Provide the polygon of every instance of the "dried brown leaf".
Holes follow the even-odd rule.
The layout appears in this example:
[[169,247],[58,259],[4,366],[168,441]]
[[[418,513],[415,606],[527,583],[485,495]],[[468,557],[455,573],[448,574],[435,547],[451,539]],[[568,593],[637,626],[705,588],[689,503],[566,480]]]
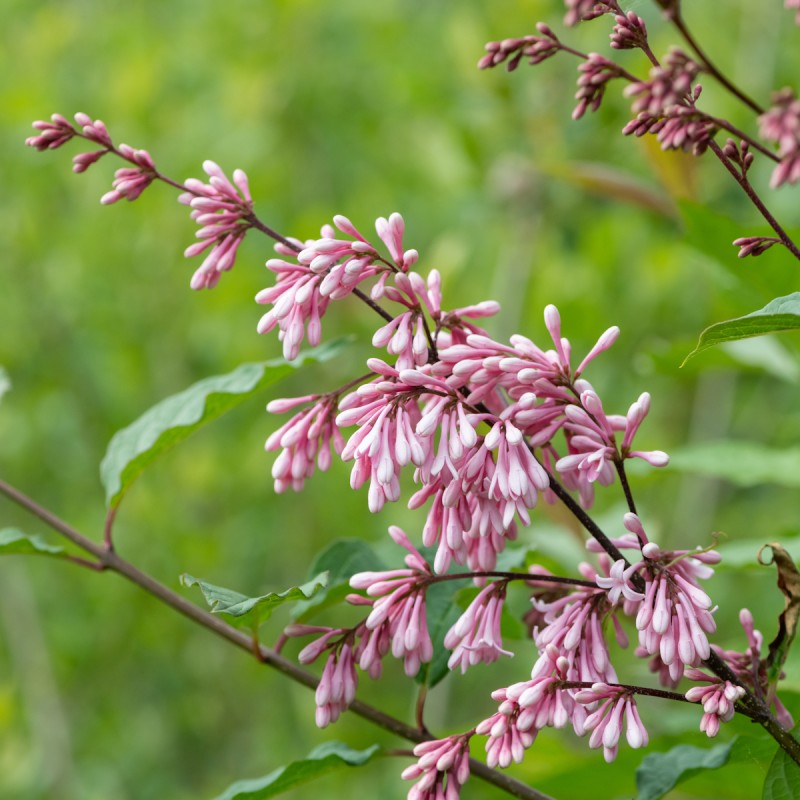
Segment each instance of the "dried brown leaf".
[[[770,543],[761,548],[758,555],[759,563],[767,565],[775,563],[778,574],[778,586],[784,597],[784,609],[779,617],[777,635],[770,644],[766,663],[769,685],[773,689],[780,676],[783,666],[796,633],[800,617],[800,572],[788,552],[778,543]],[[762,554],[768,547],[773,553],[770,561],[762,561]]]

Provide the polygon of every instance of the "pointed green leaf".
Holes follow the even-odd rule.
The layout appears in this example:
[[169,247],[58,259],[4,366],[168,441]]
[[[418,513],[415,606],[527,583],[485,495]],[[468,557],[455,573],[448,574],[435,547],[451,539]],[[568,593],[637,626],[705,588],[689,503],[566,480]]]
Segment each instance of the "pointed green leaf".
[[702,442],[670,451],[670,469],[724,479],[738,486],[754,486],[762,484],[772,484],[795,488],[800,487],[800,448],[771,448],[755,442],[723,440]]
[[534,548],[526,545],[517,547],[506,547],[505,550],[498,554],[496,564],[494,569],[498,571],[511,571],[520,569],[525,567],[528,555]]
[[261,778],[240,781],[230,786],[214,800],[262,800],[273,797],[297,786],[311,781],[337,769],[363,765],[370,761],[380,750],[379,746],[374,745],[362,751],[354,750],[339,742],[332,741],[315,748],[305,759],[288,764]]
[[338,340],[309,353],[302,353],[292,364],[280,359],[270,361],[244,364],[227,374],[208,377],[194,384],[185,390],[163,400],[151,408],[129,426],[119,431],[112,437],[100,467],[101,479],[106,495],[106,503],[109,509],[116,508],[129,487],[151,462],[195,431],[238,405],[267,386],[281,379],[308,361],[320,362],[330,359],[342,349],[344,340]]
[[312,564],[309,574],[328,573],[328,581],[326,589],[317,593],[311,598],[296,605],[293,614],[294,620],[307,619],[311,614],[342,601],[347,594],[351,592],[349,581],[354,574],[365,571],[382,571],[387,569],[386,565],[382,562],[367,543],[358,539],[344,539],[335,541],[319,554]]
[[766,773],[778,747],[776,741],[762,731],[762,735],[739,735],[734,739],[729,759],[729,764],[742,764],[756,766]]
[[14,528],[0,529],[0,555],[22,554],[29,555],[44,555],[59,558],[65,558],[67,554],[62,547],[50,545],[38,535],[28,535]]
[[444,647],[444,637],[462,614],[456,595],[464,588],[464,581],[444,581],[430,585],[426,593],[426,610],[428,631],[433,645],[433,659],[427,664],[423,664],[415,679],[419,683],[432,687],[439,683],[449,672],[447,664],[452,652]]
[[[788,755],[783,749],[778,749],[769,767],[763,787],[762,800],[797,800],[800,796],[800,768]],[[792,733],[796,738],[800,733],[800,724],[793,729]]]
[[298,587],[293,587],[281,593],[271,593],[258,597],[250,597],[226,588],[214,585],[185,574],[180,577],[182,585],[189,587],[196,585],[200,588],[212,612],[216,614],[223,614],[232,618],[229,622],[236,627],[256,628],[270,617],[276,607],[285,603],[307,600],[327,585],[327,573],[322,573],[310,581]]
[[697,346],[684,360],[683,365],[692,357],[709,348],[722,343],[778,332],[800,330],[800,291],[790,295],[774,299],[763,308],[744,316],[711,325],[701,333]]
[[727,763],[734,743],[730,741],[707,750],[688,745],[679,745],[666,752],[648,754],[642,761],[636,772],[636,783],[638,791],[637,800],[658,800],[676,786],[701,771],[718,768]]

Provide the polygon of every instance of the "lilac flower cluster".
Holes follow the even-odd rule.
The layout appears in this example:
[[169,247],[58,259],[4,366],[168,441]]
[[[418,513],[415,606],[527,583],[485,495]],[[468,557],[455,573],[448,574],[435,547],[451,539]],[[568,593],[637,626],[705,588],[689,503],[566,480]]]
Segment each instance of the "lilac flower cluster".
[[76,137],[100,145],[100,149],[78,154],[73,159],[73,172],[81,173],[110,152],[131,164],[116,171],[111,190],[101,197],[102,204],[111,204],[123,199],[135,201],[152,182],[160,180],[182,190],[178,201],[192,208],[191,217],[200,227],[196,234],[200,241],[186,248],[184,255],[190,258],[209,250],[202,264],[195,272],[190,283],[192,289],[212,288],[217,284],[222,273],[231,269],[235,261],[237,250],[246,232],[256,224],[247,178],[242,170],[235,170],[232,183],[217,164],[208,160],[202,165],[210,181],[188,179],[183,185],[159,174],[152,157],[147,151],[133,148],[125,144],[115,146],[105,124],[79,112],[75,117],[77,128],[61,115],[53,114],[50,121],[35,121],[32,126],[40,133],[27,139],[26,144],[40,151],[59,148]]
[[352,605],[370,607],[370,612],[362,622],[351,628],[333,628],[293,623],[285,629],[285,635],[295,637],[322,634],[299,653],[298,660],[304,664],[314,662],[324,651],[329,653],[316,693],[316,724],[322,728],[337,720],[339,716],[353,702],[358,681],[356,665],[374,679],[380,678],[382,670],[382,659],[390,650],[394,657],[403,660],[406,674],[411,677],[417,674],[421,665],[432,660],[433,650],[426,620],[425,597],[432,573],[428,564],[401,529],[391,526],[388,533],[396,543],[406,549],[406,568],[379,572],[363,572],[352,576],[350,583],[352,588],[366,591],[366,597],[359,594],[348,595],[347,599]]
[[791,89],[786,88],[775,94],[772,107],[759,117],[761,134],[764,139],[777,144],[780,160],[772,175],[770,184],[774,189],[786,183],[800,183],[800,101]]
[[100,120],[92,120],[86,113],[77,113],[74,117],[77,127],[60,114],[52,114],[50,121],[37,120],[32,126],[40,133],[26,139],[26,144],[40,151],[57,149],[77,137],[100,146],[99,150],[80,153],[73,158],[73,172],[82,173],[108,153],[113,153],[134,166],[116,170],[112,190],[101,197],[102,204],[111,204],[123,198],[133,202],[159,176],[154,161],[147,151],[133,148],[125,144],[115,146],[105,124]]
[[506,63],[508,72],[514,71],[519,65],[522,59],[527,58],[529,65],[535,65],[555,55],[561,48],[560,42],[550,27],[542,23],[537,23],[537,31],[542,35],[538,36],[531,35],[518,38],[512,38],[497,42],[488,42],[484,48],[487,52],[478,63],[479,68],[484,69],[496,66],[502,63]]
[[[600,107],[610,80],[621,79],[628,83],[623,95],[632,98],[632,118],[622,129],[623,135],[655,135],[663,150],[683,150],[698,156],[711,149],[734,177],[777,236],[749,236],[736,239],[733,244],[739,248],[739,257],[760,255],[777,243],[786,246],[796,258],[800,258],[800,249],[785,233],[764,206],[746,177],[753,155],[745,154],[749,163],[740,162],[714,141],[722,129],[741,139],[743,149],[750,145],[775,162],[770,183],[772,188],[800,182],[800,103],[791,89],[784,89],[774,95],[772,106],[765,110],[723,75],[700,48],[687,28],[676,0],[658,0],[658,4],[689,47],[693,56],[674,46],[661,60],[651,50],[645,21],[635,12],[623,10],[616,0],[565,0],[566,12],[564,23],[569,26],[610,15],[615,19],[610,35],[610,45],[613,50],[641,50],[652,64],[647,78],[638,77],[604,55],[594,52],[584,53],[561,41],[549,26],[537,22],[538,36],[526,36],[489,42],[478,65],[482,70],[504,63],[513,71],[525,57],[532,66],[561,52],[580,58],[577,99],[572,115],[575,120]],[[758,116],[761,139],[778,147],[776,153],[726,120],[717,118],[698,107],[703,87],[695,81],[701,73],[707,73]],[[800,9],[798,0],[784,0],[787,9]],[[800,22],[800,10],[795,19]]]
[[448,737],[441,740],[426,741],[416,746],[412,752],[418,757],[418,762],[402,772],[402,779],[418,781],[408,793],[408,800],[456,800],[460,795],[460,790],[469,778],[469,734]]
[[192,178],[185,182],[186,191],[179,196],[178,201],[191,207],[191,218],[201,227],[195,234],[200,241],[188,247],[183,254],[187,257],[197,256],[210,248],[209,252],[199,268],[195,271],[190,284],[193,289],[212,288],[218,283],[222,272],[230,270],[234,263],[237,250],[246,232],[252,225],[253,202],[250,195],[247,176],[242,170],[235,170],[232,183],[218,165],[211,161],[205,161],[203,167],[210,180],[206,183]]
[[[368,486],[368,506],[373,513],[401,497],[401,476],[406,467],[420,486],[408,504],[415,509],[431,501],[421,541],[436,552],[431,566],[398,528],[389,531],[408,552],[405,569],[355,575],[350,586],[368,593],[347,597],[352,604],[371,606],[368,618],[348,629],[289,628],[292,635],[323,634],[300,654],[303,662],[328,651],[317,700],[317,720],[327,725],[352,701],[357,666],[377,678],[382,657],[391,650],[412,676],[433,654],[425,620],[426,588],[440,580],[452,580],[451,564],[467,565],[481,589],[443,638],[450,670],[465,670],[513,653],[502,645],[501,623],[509,582],[518,579],[532,590],[531,636],[539,654],[529,679],[493,693],[499,709],[469,733],[418,747],[419,762],[404,775],[419,780],[409,796],[456,797],[464,775],[455,765],[465,752],[466,737],[485,736],[488,765],[505,766],[521,759],[542,728],[570,726],[613,761],[623,730],[631,747],[643,747],[648,739],[634,699],[639,688],[619,684],[605,632],[609,626],[621,647],[629,645],[623,619],[631,619],[639,635],[638,657],[647,658],[662,684],[674,688],[685,676],[696,681],[699,668],[712,652],[708,637],[716,629],[713,603],[698,583],[711,575],[720,556],[712,550],[663,550],[649,539],[638,516],[628,512],[622,521],[627,532],[607,543],[591,539],[588,549],[597,555],[597,566],[579,565],[581,578],[555,589],[546,570],[506,575],[493,573],[500,551],[528,524],[540,497],[555,502],[558,479],[588,509],[596,484],[611,485],[631,457],[659,468],[669,462],[663,451],[636,449],[633,441],[650,409],[650,395],[644,392],[623,415],[610,414],[584,374],[594,359],[614,345],[620,330],[610,327],[575,367],[558,311],[549,305],[543,318],[553,346],[545,350],[524,336],[513,335],[507,345],[493,339],[470,320],[496,312],[496,304],[487,302],[443,313],[440,277],[434,272],[426,279],[404,267],[408,257],[397,234],[385,259],[353,227],[337,218],[353,239],[330,248],[319,277],[350,260],[358,282],[374,279],[370,296],[399,306],[395,316],[380,328],[372,343],[388,350],[395,363],[376,357],[367,360],[368,373],[354,384],[329,394],[273,401],[270,411],[287,411],[308,404],[268,440],[268,449],[281,449],[274,474],[279,488],[300,488],[322,452],[327,467],[333,450],[352,463],[351,487]],[[701,729],[713,735],[732,713],[746,689],[721,681],[722,688],[686,695],[705,703]],[[311,272],[323,251],[310,245],[296,255]],[[621,551],[636,551],[637,558],[627,562]]]
[[[273,473],[280,489],[301,485],[322,445],[327,466],[330,442],[342,442],[340,429],[357,426],[344,446],[335,446],[343,461],[352,461],[351,488],[369,485],[368,506],[374,512],[399,499],[401,473],[408,466],[421,487],[411,498],[408,505],[415,509],[432,500],[422,539],[425,546],[436,546],[435,571],[443,574],[453,562],[491,571],[507,541],[515,539],[518,522],[527,525],[541,495],[552,501],[547,463],[553,465],[568,487],[578,489],[584,506],[591,506],[594,482],[612,483],[617,468],[628,458],[640,458],[658,467],[669,461],[663,452],[633,449],[633,439],[649,409],[649,395],[643,394],[625,416],[607,415],[591,385],[580,376],[594,358],[613,344],[619,329],[609,329],[576,368],[572,368],[569,342],[561,336],[559,312],[551,305],[545,310],[545,322],[555,347],[547,352],[522,336],[513,336],[509,346],[494,341],[469,320],[497,312],[497,304],[487,302],[443,313],[438,272],[428,277],[397,271],[390,282],[378,278],[378,296],[400,304],[401,312],[372,339],[376,347],[387,344],[386,329],[394,331],[390,353],[397,358],[394,365],[375,357],[366,362],[373,378],[340,399],[338,392],[313,406],[314,426],[305,425],[303,412],[268,440],[267,449],[283,448]],[[419,337],[408,328],[400,339],[396,336],[410,314],[415,315]],[[301,327],[305,307],[286,304]],[[393,266],[409,258],[397,243]],[[293,407],[292,399],[272,404],[274,410]],[[560,433],[565,438],[564,450],[555,442]]]
[[[351,465],[350,488],[367,487],[367,505],[373,514],[401,498],[404,479],[417,485],[407,507],[427,509],[419,540],[433,551],[429,561],[400,528],[390,525],[389,536],[406,551],[403,568],[353,574],[347,602],[367,615],[350,628],[292,624],[284,632],[290,637],[316,637],[297,656],[304,665],[326,655],[315,697],[317,726],[323,728],[336,721],[356,698],[359,671],[378,679],[387,653],[402,661],[406,676],[414,676],[435,657],[426,608],[429,587],[443,580],[472,580],[478,591],[442,639],[450,670],[462,671],[515,654],[503,645],[501,626],[511,585],[528,594],[530,639],[537,652],[529,677],[491,693],[498,709],[467,732],[420,743],[403,778],[415,781],[410,800],[455,800],[468,777],[471,738],[483,737],[489,767],[519,763],[542,729],[570,727],[612,762],[623,734],[631,748],[645,747],[649,738],[639,714],[635,695],[671,693],[619,683],[608,639],[611,632],[620,648],[629,646],[626,624],[639,637],[635,655],[646,659],[662,686],[675,689],[684,678],[700,684],[673,698],[703,705],[699,729],[713,737],[747,699],[769,696],[784,727],[791,721],[768,683],[761,639],[748,612],[741,613],[749,649],[725,652],[708,641],[716,629],[714,602],[700,586],[721,558],[714,550],[664,550],[649,538],[636,512],[624,468],[635,457],[655,468],[668,465],[667,453],[633,445],[652,402],[645,391],[621,414],[611,413],[584,374],[596,358],[613,346],[621,331],[609,327],[579,362],[562,332],[560,314],[553,304],[543,310],[549,341],[542,346],[519,333],[499,342],[478,324],[500,310],[491,299],[447,311],[439,272],[415,272],[420,253],[405,246],[405,222],[398,212],[375,220],[376,240],[370,240],[346,217],[337,214],[316,239],[302,240],[279,236],[256,217],[246,174],[237,169],[230,180],[217,163],[203,163],[208,181],[189,179],[182,185],[161,176],[148,152],[114,144],[103,122],[78,113],[75,126],[59,114],[37,123],[28,144],[38,150],[55,149],[78,137],[101,148],[75,156],[74,171],[81,172],[110,152],[125,160],[102,203],[136,199],[156,179],[175,186],[199,228],[186,257],[205,256],[191,280],[192,289],[212,288],[232,266],[243,237],[254,228],[276,239],[276,256],[265,263],[273,282],[257,294],[256,303],[270,307],[256,325],[259,334],[277,330],[286,360],[295,360],[305,339],[314,347],[322,341],[322,320],[332,302],[355,297],[382,317],[371,344],[381,352],[366,361],[367,373],[332,391],[270,401],[269,413],[293,413],[266,441],[266,450],[278,453],[272,468],[275,491],[300,490],[317,469],[327,470],[335,455]],[[582,54],[562,44],[549,27],[538,24],[538,35],[490,43],[480,66],[536,64],[563,50],[581,57],[575,119],[599,108],[610,80],[625,79],[635,118],[622,131],[630,135],[656,134],[663,148],[705,151],[723,124],[699,110],[697,76],[710,67],[674,48],[661,63],[651,55],[644,20],[610,0],[566,0],[566,25],[613,14],[612,49],[642,49],[654,64],[647,80],[639,80],[602,54]],[[554,576],[539,564],[511,574],[497,571],[499,554],[528,526],[539,502],[563,502],[593,537],[586,545],[595,562],[578,564],[579,577]],[[786,89],[759,118],[762,138],[777,145],[780,160],[772,179],[773,186],[800,181],[800,101]],[[621,483],[629,510],[620,523],[626,532],[609,539],[588,516],[598,486],[609,486]],[[726,144],[723,154],[744,179],[753,157],[746,142]],[[756,255],[781,240],[769,236],[739,239],[740,255]]]

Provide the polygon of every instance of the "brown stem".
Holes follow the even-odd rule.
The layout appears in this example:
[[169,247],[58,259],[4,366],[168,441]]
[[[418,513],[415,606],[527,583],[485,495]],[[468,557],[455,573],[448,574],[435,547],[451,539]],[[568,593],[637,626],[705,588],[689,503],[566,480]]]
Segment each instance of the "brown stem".
[[[630,564],[620,551],[603,531],[560,483],[555,478],[550,472],[546,470],[549,478],[549,489],[553,491],[591,536],[596,539],[603,548],[615,561],[622,560],[628,568]],[[644,580],[638,572],[631,576],[631,581],[638,591],[644,591]]]
[[296,253],[301,251],[302,247],[291,241],[264,223],[252,212],[245,218],[252,227],[260,231],[276,241],[291,249]]
[[[637,694],[684,702],[691,702],[681,693],[634,685],[615,683],[607,683],[606,685],[613,688],[619,688]],[[566,681],[560,684],[561,688],[591,689],[595,683],[590,682],[574,681]]]
[[354,288],[352,293],[380,316],[388,322],[392,322],[394,318],[391,314],[381,307],[367,295],[358,288]]
[[[256,642],[250,633],[233,627],[182,597],[120,557],[117,553],[87,538],[51,512],[5,481],[0,480],[0,493],[25,509],[80,548],[92,554],[104,567],[121,575],[177,612],[247,652],[256,655],[259,661],[270,666],[294,681],[315,690],[319,681],[315,675],[299,667],[270,648]],[[362,701],[354,700],[349,708],[353,713],[394,734],[413,742],[425,741],[432,737]],[[473,775],[500,788],[509,794],[522,800],[553,800],[550,797],[474,759],[470,759],[470,770]]]
[[550,575],[541,575],[534,573],[525,573],[494,571],[478,571],[474,572],[464,572],[441,575],[434,575],[428,578],[426,582],[431,583],[478,578],[497,578],[505,581],[520,580],[526,581],[547,582],[575,586],[597,589],[597,584],[586,580]]
[[613,462],[621,483],[630,513],[637,514],[637,510],[630,486],[627,477],[624,464],[624,459],[615,460]]
[[774,162],[779,163],[781,159],[771,150],[760,142],[739,129],[731,123],[726,120],[708,115],[704,115],[708,120],[716,126],[732,134],[739,139],[745,142],[760,153]]
[[710,74],[730,92],[757,114],[762,114],[764,109],[730,81],[713,63],[689,30],[676,4],[672,10],[667,12],[666,16],[676,27],[699,59],[705,70]]
[[431,331],[426,317],[423,311],[420,309],[420,314],[429,346],[429,354],[428,363],[432,364],[438,362],[438,351],[434,336]]
[[723,165],[736,181],[770,226],[777,233],[781,243],[800,261],[800,250],[764,204],[746,177],[730,160],[715,141],[711,140],[709,147]]
[[105,565],[101,563],[82,558],[78,556],[71,555],[67,555],[66,558],[69,562],[98,572],[106,569]]
[[430,735],[429,731],[424,721],[424,712],[428,689],[428,685],[424,683],[420,686],[415,709],[415,718],[418,730],[423,734]]
[[109,510],[104,522],[104,541],[105,547],[109,550],[113,550],[113,541],[112,534],[114,521],[117,511],[117,506]]

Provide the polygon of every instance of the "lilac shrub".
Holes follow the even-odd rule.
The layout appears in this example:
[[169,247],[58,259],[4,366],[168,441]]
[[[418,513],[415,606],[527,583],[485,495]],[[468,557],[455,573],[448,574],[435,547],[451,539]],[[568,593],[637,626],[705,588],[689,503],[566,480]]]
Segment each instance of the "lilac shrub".
[[[543,729],[570,727],[613,762],[623,739],[631,749],[647,747],[647,708],[639,709],[640,698],[696,704],[698,728],[711,738],[738,712],[760,724],[800,764],[800,746],[787,732],[793,721],[777,696],[773,654],[762,655],[763,640],[746,608],[740,614],[748,649],[727,651],[714,644],[717,606],[703,587],[721,556],[710,546],[668,551],[648,537],[625,469],[634,458],[656,469],[668,466],[668,454],[634,444],[652,403],[645,391],[626,409],[609,409],[587,376],[600,368],[621,332],[610,326],[584,356],[574,357],[557,308],[547,304],[543,317],[550,341],[537,343],[521,333],[499,342],[484,325],[501,310],[494,300],[477,297],[472,305],[449,309],[437,270],[416,271],[425,258],[407,244],[404,218],[396,212],[376,220],[373,240],[341,214],[322,227],[319,238],[302,240],[278,234],[256,216],[245,173],[236,169],[231,180],[213,161],[202,164],[208,180],[175,181],[159,172],[149,152],[114,143],[104,123],[78,113],[74,124],[56,113],[26,142],[39,150],[57,149],[75,139],[99,148],[74,157],[74,170],[80,173],[110,154],[124,161],[102,203],[137,199],[154,180],[172,185],[200,228],[185,257],[205,256],[189,282],[192,289],[212,289],[234,264],[241,240],[253,229],[272,237],[277,255],[265,262],[271,283],[256,295],[256,303],[269,307],[255,326],[261,335],[277,331],[286,360],[296,360],[304,342],[315,348],[323,339],[323,319],[334,301],[355,300],[379,317],[365,373],[325,392],[270,401],[268,412],[293,415],[267,438],[266,450],[277,453],[272,470],[276,492],[301,491],[316,469],[327,470],[335,456],[351,464],[350,487],[364,492],[372,514],[402,499],[404,472],[416,485],[407,507],[427,510],[418,531],[409,535],[392,524],[388,534],[405,553],[404,566],[351,575],[346,602],[364,616],[349,628],[295,623],[285,629],[285,638],[315,637],[298,654],[301,665],[324,660],[316,691],[316,724],[322,729],[334,723],[356,700],[360,672],[379,680],[386,657],[399,659],[411,678],[435,657],[425,609],[431,586],[452,580],[479,590],[444,636],[448,670],[461,672],[511,656],[500,629],[511,584],[528,592],[531,611],[525,616],[538,656],[531,665],[520,665],[518,682],[490,692],[497,709],[469,729],[436,739],[426,728],[418,708],[419,743],[402,778],[413,781],[409,799],[457,798],[471,771],[470,753],[482,750],[491,769],[521,762]],[[638,76],[604,54],[577,52],[541,22],[535,34],[488,44],[480,66],[538,64],[563,52],[580,60],[575,120],[600,107],[610,85],[625,82],[632,115],[623,135],[655,135],[663,148],[714,154],[775,231],[776,236],[738,238],[739,256],[756,256],[778,243],[800,258],[798,248],[768,210],[747,177],[755,153],[775,162],[771,187],[800,183],[800,103],[791,89],[781,90],[765,110],[732,85],[696,45],[674,0],[657,3],[693,52],[673,48],[660,60],[650,48],[645,20],[613,1],[566,0],[566,25],[610,17],[612,50],[641,50],[652,65],[647,76]],[[576,565],[574,575],[554,575],[537,563],[517,572],[498,569],[498,559],[510,542],[524,538],[540,503],[562,504],[585,529],[592,561]],[[754,112],[761,140],[702,110],[702,74],[717,79]],[[607,535],[590,515],[597,489],[619,486],[628,510]],[[645,659],[658,687],[621,683],[609,639],[636,658]],[[722,133],[736,137],[717,144]]]

